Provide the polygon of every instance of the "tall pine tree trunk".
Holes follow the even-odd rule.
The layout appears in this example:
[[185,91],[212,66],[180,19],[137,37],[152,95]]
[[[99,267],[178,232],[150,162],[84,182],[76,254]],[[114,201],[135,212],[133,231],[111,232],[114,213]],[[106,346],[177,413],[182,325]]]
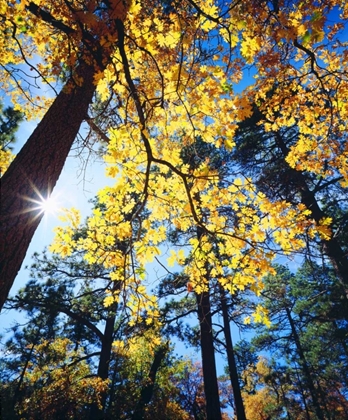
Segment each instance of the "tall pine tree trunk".
[[[200,341],[202,361],[202,365],[204,386],[204,390],[206,401],[206,411],[208,420],[221,420],[221,413],[216,366],[213,334],[209,282],[207,285],[208,290],[201,293],[195,293],[197,306],[197,310],[200,329]],[[198,226],[197,229],[197,237],[200,242],[203,235],[202,228]],[[197,201],[200,201],[199,194],[196,194]],[[207,273],[208,271],[208,264],[206,264]]]
[[[49,196],[55,186],[72,145],[81,125],[87,114],[88,107],[91,102],[95,89],[93,79],[95,68],[82,62],[77,69],[75,78],[72,78],[62,90],[32,134],[1,179],[0,252],[0,310],[1,310],[23,261],[35,231],[44,215],[37,207],[36,201],[40,201],[40,195],[45,198]],[[82,78],[81,86],[77,86],[75,82],[76,78]]]
[[246,420],[246,417],[242,398],[237,369],[234,353],[231,330],[230,326],[230,322],[228,314],[228,309],[226,299],[226,293],[220,284],[221,305],[223,320],[223,327],[226,346],[226,350],[228,363],[229,373],[230,378],[233,392],[237,420]]
[[196,294],[196,298],[198,310],[198,315],[200,327],[200,340],[202,356],[202,364],[204,383],[204,389],[206,400],[207,419],[212,420],[221,420],[221,413],[216,368],[215,355],[213,342],[212,321],[211,309],[209,291],[205,291],[200,294]]

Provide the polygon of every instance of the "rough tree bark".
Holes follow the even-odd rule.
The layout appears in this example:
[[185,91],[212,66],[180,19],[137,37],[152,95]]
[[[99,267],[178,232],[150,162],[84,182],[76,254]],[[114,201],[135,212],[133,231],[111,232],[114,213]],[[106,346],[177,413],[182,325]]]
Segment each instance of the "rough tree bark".
[[1,179],[0,223],[0,310],[1,310],[23,261],[34,233],[40,222],[43,215],[33,201],[40,201],[39,193],[45,198],[50,195],[59,177],[68,154],[82,122],[86,118],[88,107],[91,102],[95,88],[93,81],[95,70],[93,66],[81,63],[77,69],[76,75],[84,80],[79,87],[72,78],[62,90],[17,156]]

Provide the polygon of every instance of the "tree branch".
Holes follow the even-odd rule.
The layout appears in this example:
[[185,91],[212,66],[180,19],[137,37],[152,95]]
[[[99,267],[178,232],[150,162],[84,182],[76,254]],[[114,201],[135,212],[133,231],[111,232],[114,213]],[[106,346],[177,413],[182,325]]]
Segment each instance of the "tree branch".
[[44,21],[48,23],[57,29],[58,29],[69,35],[70,35],[77,32],[76,31],[63,23],[62,21],[56,19],[48,12],[44,10],[33,2],[30,2],[28,6],[25,8],[36,16],[40,18]]

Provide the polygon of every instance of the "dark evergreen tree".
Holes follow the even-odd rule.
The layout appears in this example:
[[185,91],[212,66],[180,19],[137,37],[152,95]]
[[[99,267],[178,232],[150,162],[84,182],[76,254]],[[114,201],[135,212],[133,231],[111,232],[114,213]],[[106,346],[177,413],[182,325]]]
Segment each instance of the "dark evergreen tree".
[[335,305],[341,306],[342,292],[331,269],[323,270],[320,266],[307,262],[293,275],[288,269],[282,266],[277,266],[277,276],[267,276],[265,283],[265,289],[262,293],[262,302],[269,311],[272,324],[270,328],[258,328],[256,337],[252,340],[257,350],[270,352],[275,360],[284,360],[284,364],[278,362],[272,366],[279,385],[276,389],[281,390],[280,384],[284,375],[293,386],[288,392],[281,395],[282,404],[292,407],[291,401],[297,398],[302,400],[302,406],[307,418],[329,419],[333,418],[342,419],[346,417],[347,403],[347,356],[345,343],[348,336],[348,326],[344,316],[338,324],[335,317],[330,317],[335,311]]
[[[336,277],[348,297],[348,265],[347,250],[348,210],[347,189],[341,184],[342,176],[336,171],[327,171],[323,161],[323,173],[326,171],[326,176],[318,176],[308,171],[299,171],[289,165],[286,159],[292,146],[298,141],[299,133],[296,124],[278,131],[266,130],[265,126],[268,122],[261,104],[255,104],[252,115],[241,123],[235,137],[236,147],[233,153],[234,162],[245,174],[253,179],[257,187],[271,200],[285,200],[295,205],[301,204],[311,211],[310,218],[320,225],[321,221],[327,218],[333,219],[330,225],[332,232],[331,237],[311,238],[307,237],[308,259],[314,255],[320,258],[323,251],[336,271]],[[332,140],[344,147],[345,137]],[[275,119],[281,112],[282,103],[280,109],[276,112]],[[274,90],[281,89],[275,85]],[[270,92],[271,97],[275,92]]]
[[12,150],[12,145],[16,139],[15,135],[20,123],[23,119],[22,113],[16,110],[12,107],[8,107],[4,108],[0,102],[0,148],[3,150]]

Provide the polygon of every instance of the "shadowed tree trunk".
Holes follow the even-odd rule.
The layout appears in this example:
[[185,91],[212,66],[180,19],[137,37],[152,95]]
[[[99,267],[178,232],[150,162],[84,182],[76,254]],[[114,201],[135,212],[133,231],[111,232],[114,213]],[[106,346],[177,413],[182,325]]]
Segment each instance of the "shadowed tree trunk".
[[0,254],[0,310],[1,310],[24,259],[33,235],[43,216],[42,210],[36,208],[41,196],[45,199],[50,195],[59,177],[66,159],[82,122],[85,118],[95,90],[93,79],[95,72],[95,68],[84,63],[80,63],[75,76],[84,78],[81,86],[77,86],[73,77],[62,90],[1,179]]
[[156,352],[154,358],[148,377],[148,383],[144,385],[141,391],[140,398],[138,402],[134,413],[131,420],[143,420],[144,416],[144,410],[147,404],[149,404],[152,398],[157,372],[168,351],[168,342],[159,348]]
[[[107,65],[116,46],[100,46],[100,33],[94,34],[87,30],[83,30],[80,42],[79,60],[73,75],[59,94],[47,112],[1,179],[0,246],[0,310],[1,310],[16,276],[21,266],[34,233],[44,215],[36,208],[35,201],[40,201],[40,196],[47,198],[55,186],[72,145],[83,121],[87,116],[87,112],[95,90],[94,75],[104,70]],[[56,18],[47,10],[31,1],[25,5],[26,10],[45,22],[57,31],[64,33],[69,37],[73,35],[80,36],[77,31],[60,20]],[[110,22],[108,29],[111,35],[117,34],[116,26],[119,19],[124,20],[129,6],[129,2],[112,2],[104,0],[105,11],[109,13]],[[76,21],[77,25],[84,26],[82,21]]]
[[198,310],[198,316],[200,327],[200,340],[202,356],[202,364],[204,383],[204,387],[206,402],[207,419],[212,420],[221,420],[221,415],[219,395],[216,368],[215,355],[213,342],[212,321],[211,309],[209,291],[196,294],[196,298]]
[[[210,297],[209,281],[207,285],[208,290],[201,293],[195,293],[197,307],[197,311],[200,329],[200,342],[202,362],[202,366],[204,385],[204,390],[206,401],[206,409],[207,419],[212,420],[221,420],[221,413],[219,393],[216,367],[214,343]],[[203,233],[202,228],[198,226],[197,229],[197,237],[200,242]],[[196,198],[200,201],[198,193]],[[207,271],[208,273],[208,266],[206,266]]]
[[[104,380],[108,379],[109,375],[109,368],[112,351],[112,344],[114,339],[114,335],[116,315],[114,314],[107,318],[103,335],[101,341],[101,348],[98,367],[97,376]],[[101,410],[96,403],[91,406],[90,418],[92,420],[104,419],[104,411],[108,392],[104,392],[101,396]]]
[[241,392],[238,375],[237,368],[235,360],[234,353],[230,323],[226,299],[226,293],[220,284],[221,307],[223,319],[223,327],[226,346],[226,350],[228,363],[229,373],[230,378],[233,392],[235,409],[238,420],[246,420],[246,417]]
[[[101,379],[105,380],[109,378],[109,372],[110,362],[112,354],[112,345],[114,340],[114,336],[116,319],[116,313],[118,308],[118,304],[116,303],[110,307],[110,316],[106,320],[104,332],[101,338],[101,349],[100,354],[97,374]],[[104,418],[104,412],[108,395],[110,395],[110,390],[101,394],[101,410],[97,404],[93,404],[91,408],[90,415],[90,420],[98,420]],[[113,294],[117,291],[121,291],[123,285],[122,282],[114,282],[112,288]]]

